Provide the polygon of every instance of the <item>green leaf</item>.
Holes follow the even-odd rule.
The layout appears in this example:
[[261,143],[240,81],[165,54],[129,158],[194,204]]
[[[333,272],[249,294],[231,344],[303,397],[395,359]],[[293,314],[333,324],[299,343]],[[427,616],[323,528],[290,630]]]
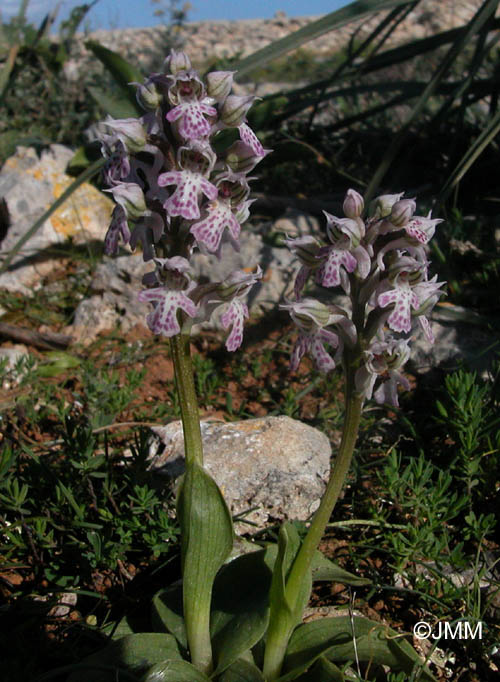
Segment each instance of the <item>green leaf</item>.
[[127,95],[123,94],[119,95],[111,94],[100,88],[93,86],[88,86],[87,88],[90,94],[97,104],[108,114],[114,118],[126,118],[137,117],[139,112],[138,105],[134,107],[134,104]]
[[[274,568],[270,596],[270,619],[266,642],[266,659],[264,669],[266,674],[279,672],[279,668],[275,665],[275,661],[282,659],[289,638],[297,624],[301,622],[303,611],[308,602],[312,587],[312,570],[309,566],[302,573],[302,580],[293,590],[289,589],[287,594],[287,582],[290,572],[298,554],[301,546],[299,535],[293,524],[286,522],[281,526],[279,534],[278,553]],[[272,661],[273,670],[269,671],[270,661]]]
[[320,551],[316,551],[312,566],[312,581],[332,581],[346,585],[359,586],[368,585],[372,582],[368,579],[357,576],[343,569],[323,555]]
[[500,130],[500,112],[499,110],[472,145],[468,149],[442,187],[437,202],[438,206],[443,203],[455,187],[467,172],[484,150],[497,135]]
[[100,143],[95,141],[78,148],[71,159],[66,169],[66,172],[71,175],[77,175],[87,168],[89,165],[102,157],[100,149]]
[[16,59],[19,49],[20,45],[13,45],[10,49],[8,54],[7,59],[0,71],[0,103],[9,84],[9,80],[13,69],[15,64]]
[[156,664],[149,669],[141,679],[141,682],[209,682],[209,678],[190,663],[182,660],[173,660],[169,659]]
[[312,668],[303,675],[297,678],[297,682],[344,682],[345,680],[343,673],[336,665],[322,656],[315,662]]
[[162,590],[155,594],[152,601],[152,623],[156,630],[160,631],[164,630],[174,635],[180,645],[186,650],[188,648],[186,632],[183,614],[182,585],[178,584]]
[[111,643],[103,650],[85,658],[81,663],[81,669],[74,672],[68,677],[68,682],[116,682],[120,677],[121,671],[138,676],[144,674],[153,666],[166,660],[182,660],[174,637],[168,634],[150,633],[142,633],[129,635]]
[[233,526],[230,512],[216,482],[194,461],[188,467],[180,488],[177,506],[177,514],[181,529],[181,547],[184,613],[188,643],[193,661],[198,665],[208,665],[211,658],[211,646],[209,636],[210,607],[213,584],[216,575],[231,551],[233,543]]
[[130,83],[142,83],[144,79],[142,72],[131,64],[118,54],[94,41],[86,41],[85,46],[92,51],[110,73],[116,82],[130,102],[135,108],[135,114],[143,113],[138,104],[135,97],[135,86]]
[[409,0],[360,0],[329,14],[316,21],[311,23],[286,37],[274,42],[239,62],[235,66],[239,76],[266,65],[271,61],[326,33],[379,11],[406,4]]
[[285,608],[290,615],[292,609],[286,599],[286,591],[285,593],[287,575],[300,548],[300,540],[297,532],[294,526],[290,522],[285,522],[280,528],[279,535],[278,552],[273,572],[272,582],[270,596],[270,603],[280,608]]
[[299,673],[304,672],[322,655],[332,662],[342,663],[358,659],[363,662],[385,665],[396,671],[402,670],[410,675],[415,666],[420,670],[420,680],[430,682],[436,682],[431,673],[423,666],[423,662],[412,646],[395,631],[388,627],[361,617],[342,616],[334,618],[326,618],[301,625],[294,632],[290,640],[285,657],[283,670],[285,674],[279,678],[280,682],[286,682],[297,678]]
[[62,481],[58,481],[57,486],[67,500],[70,505],[73,509],[79,521],[83,521],[85,514],[85,505],[79,506],[72,492],[68,487],[64,485]]
[[45,354],[45,358],[46,362],[39,366],[36,371],[37,375],[43,377],[52,377],[62,373],[69,369],[73,369],[80,366],[81,361],[78,357],[62,351],[53,351]]
[[211,616],[211,636],[217,664],[216,673],[221,673],[244,653],[253,647],[263,636],[267,628],[269,617],[269,593],[272,577],[271,566],[277,553],[266,549],[240,556],[224,566],[215,579]]
[[243,659],[239,659],[232,664],[223,674],[219,679],[218,682],[266,682],[260,670],[252,663]]

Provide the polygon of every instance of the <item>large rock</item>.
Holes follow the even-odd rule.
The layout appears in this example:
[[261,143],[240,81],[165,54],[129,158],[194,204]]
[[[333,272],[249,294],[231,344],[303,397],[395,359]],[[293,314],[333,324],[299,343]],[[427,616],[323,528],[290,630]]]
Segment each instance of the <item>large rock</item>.
[[72,325],[64,330],[71,335],[74,341],[86,344],[95,340],[100,332],[112,329],[119,325],[121,330],[125,333],[138,324],[146,325],[146,316],[152,306],[139,302],[138,293],[143,289],[142,278],[145,273],[153,269],[152,263],[144,263],[141,253],[136,253],[115,258],[105,257],[95,270],[90,286],[91,295],[79,303],[76,309]]
[[[61,257],[54,254],[50,248],[71,238],[75,245],[103,239],[109,224],[113,204],[109,199],[90,184],[84,182],[68,199],[39,229],[23,247],[21,253],[15,257],[7,272],[0,276],[0,286],[11,291],[27,294],[40,285],[44,276],[51,272],[61,261]],[[10,217],[10,225],[0,247],[0,262],[34,223],[63,193],[74,180],[64,172],[74,153],[70,148],[54,144],[39,158],[34,148],[18,147],[15,155],[7,159],[0,172],[0,198],[5,199]]]
[[[255,527],[240,523],[237,529],[240,533],[264,528],[269,521],[289,519],[306,520],[317,508],[329,475],[331,450],[329,439],[318,430],[285,416],[262,418],[230,423],[205,421],[201,423],[204,452],[204,466],[217,482],[234,516],[256,507],[246,518],[257,526]],[[184,443],[181,422],[173,422],[164,427],[153,427],[155,438],[150,450],[152,458],[150,468],[176,479],[184,470]]]

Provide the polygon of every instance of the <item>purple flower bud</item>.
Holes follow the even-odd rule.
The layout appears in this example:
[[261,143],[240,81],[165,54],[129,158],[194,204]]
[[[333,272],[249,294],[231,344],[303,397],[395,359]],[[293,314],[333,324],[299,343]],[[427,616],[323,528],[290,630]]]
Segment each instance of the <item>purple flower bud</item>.
[[242,270],[238,270],[234,271],[217,287],[216,292],[219,298],[224,301],[228,301],[238,297],[244,296],[250,289],[250,288],[262,278],[262,271],[258,264],[255,272],[246,272]]
[[390,214],[387,219],[390,223],[396,227],[402,227],[407,224],[413,215],[416,209],[416,203],[414,199],[403,199],[405,200],[400,200],[393,204]]
[[306,266],[310,269],[315,269],[321,266],[325,259],[321,257],[322,247],[316,239],[309,235],[293,239],[286,239],[285,242],[287,246],[293,254],[297,256],[302,265]]
[[172,49],[169,57],[165,61],[164,66],[166,72],[170,71],[169,72],[175,75],[179,72],[184,71],[188,71],[192,68],[191,66],[191,62],[187,54],[183,52],[177,52]]
[[144,194],[141,188],[136,183],[130,183],[120,182],[110,189],[105,191],[111,192],[115,201],[124,209],[128,219],[134,221],[139,220],[147,209]]
[[335,317],[328,306],[312,298],[305,298],[300,301],[280,305],[280,308],[289,310],[289,313],[293,320],[301,330],[308,332],[318,328],[326,327]]
[[245,96],[229,95],[225,101],[220,112],[220,120],[228,127],[237,127],[244,123],[248,111],[256,98],[253,96]]
[[209,72],[206,77],[207,85],[207,95],[215,100],[215,101],[220,102],[224,101],[231,91],[233,83],[233,76],[235,72],[225,71]]
[[388,195],[382,195],[374,199],[371,204],[371,212],[375,218],[384,218],[390,215],[393,205],[398,201],[399,201],[404,194],[404,191],[403,193]]
[[324,211],[323,212],[327,219],[327,233],[332,244],[335,244],[345,236],[349,238],[352,247],[357,247],[362,239],[365,235],[365,224],[361,218],[338,218]]
[[146,133],[140,120],[136,118],[121,119],[115,120],[109,117],[103,122],[106,126],[115,132],[116,138],[122,142],[128,153],[134,154],[143,150],[146,143]]
[[240,140],[233,143],[228,149],[226,153],[226,163],[233,172],[246,174],[252,171],[257,164],[261,161],[263,157],[255,155],[254,151],[245,143]]
[[357,218],[361,216],[364,208],[364,200],[362,196],[353,189],[349,189],[346,194],[343,204],[343,210],[346,217],[351,219]]
[[136,83],[137,86],[136,97],[138,104],[147,111],[155,111],[160,105],[162,101],[162,94],[158,88],[154,79],[149,77],[143,84]]

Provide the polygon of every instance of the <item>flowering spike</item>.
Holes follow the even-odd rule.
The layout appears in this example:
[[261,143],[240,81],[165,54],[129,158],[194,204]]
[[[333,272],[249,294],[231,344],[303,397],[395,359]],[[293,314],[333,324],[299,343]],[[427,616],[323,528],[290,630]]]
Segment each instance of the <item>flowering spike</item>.
[[[118,120],[109,119],[95,127],[106,163],[103,175],[117,204],[105,240],[105,251],[110,254],[118,254],[120,239],[134,249],[141,244],[144,261],[154,261],[155,269],[145,274],[142,282],[149,288],[140,294],[140,300],[151,302],[156,306],[147,316],[148,325],[154,333],[172,336],[180,332],[181,318],[192,317],[199,321],[207,320],[216,308],[223,307],[222,322],[230,331],[226,346],[232,350],[240,345],[243,334],[243,323],[248,314],[243,298],[262,275],[260,268],[251,273],[235,271],[220,282],[196,283],[190,271],[189,260],[196,249],[221,256],[221,246],[226,240],[238,251],[241,226],[250,216],[249,174],[267,152],[246,122],[246,115],[255,97],[231,95],[233,71],[211,72],[202,80],[185,53],[173,51],[165,62],[164,73],[153,73],[141,84],[137,83],[137,101],[147,111],[142,117]],[[219,153],[212,140],[219,131],[228,127],[239,128],[240,139]]]

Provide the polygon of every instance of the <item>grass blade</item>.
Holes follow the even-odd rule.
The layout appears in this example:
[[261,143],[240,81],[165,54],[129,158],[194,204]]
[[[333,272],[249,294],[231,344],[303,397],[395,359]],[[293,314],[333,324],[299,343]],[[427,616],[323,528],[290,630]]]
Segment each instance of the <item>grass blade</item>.
[[374,195],[390,166],[400,149],[409,132],[410,127],[415,120],[424,110],[430,98],[435,92],[438,86],[445,76],[448,70],[470,40],[494,14],[498,5],[498,0],[485,0],[469,23],[463,28],[459,38],[453,44],[439,66],[431,80],[398,132],[393,138],[386,153],[375,172],[371,181],[365,193],[365,201],[368,203]]
[[444,203],[451,192],[484,150],[500,131],[500,109],[486,128],[480,135],[472,146],[468,149],[443,186],[436,202],[436,207]]
[[408,0],[358,0],[349,5],[329,14],[289,35],[267,46],[237,63],[235,67],[240,77],[256,69],[264,66],[271,61],[326,33],[379,11],[392,8],[401,5],[408,4]]

